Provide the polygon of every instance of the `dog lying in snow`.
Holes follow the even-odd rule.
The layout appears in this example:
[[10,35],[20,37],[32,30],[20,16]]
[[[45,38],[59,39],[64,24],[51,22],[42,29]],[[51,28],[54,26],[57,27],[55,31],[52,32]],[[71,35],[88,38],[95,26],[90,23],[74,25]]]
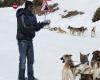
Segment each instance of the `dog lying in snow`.
[[57,32],[58,33],[65,33],[67,32],[60,27],[58,27]]

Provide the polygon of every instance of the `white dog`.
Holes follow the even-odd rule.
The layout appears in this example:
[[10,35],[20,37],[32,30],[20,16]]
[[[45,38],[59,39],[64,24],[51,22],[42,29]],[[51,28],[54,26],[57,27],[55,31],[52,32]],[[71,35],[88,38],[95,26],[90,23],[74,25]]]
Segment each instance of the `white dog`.
[[71,58],[72,55],[65,54],[67,55],[65,55],[60,59],[64,61],[62,62],[65,63],[63,68],[62,75],[62,80],[74,80],[74,66],[73,62]]

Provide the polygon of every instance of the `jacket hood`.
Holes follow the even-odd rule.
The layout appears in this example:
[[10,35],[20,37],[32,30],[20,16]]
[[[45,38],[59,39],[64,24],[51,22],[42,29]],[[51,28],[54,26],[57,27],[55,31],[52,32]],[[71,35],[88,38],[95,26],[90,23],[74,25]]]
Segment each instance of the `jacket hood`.
[[21,15],[25,14],[25,10],[23,8],[19,8],[21,9],[18,9],[16,13],[16,17],[20,17]]
[[29,1],[26,1],[25,4],[25,9],[26,9],[30,6],[32,5],[33,7],[33,2]]

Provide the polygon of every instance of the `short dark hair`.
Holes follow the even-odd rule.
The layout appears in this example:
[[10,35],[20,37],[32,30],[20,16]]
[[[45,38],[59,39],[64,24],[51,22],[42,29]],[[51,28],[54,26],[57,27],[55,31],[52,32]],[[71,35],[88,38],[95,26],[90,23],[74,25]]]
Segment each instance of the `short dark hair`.
[[33,5],[33,2],[30,1],[26,1],[25,4],[25,9],[26,9],[31,5]]

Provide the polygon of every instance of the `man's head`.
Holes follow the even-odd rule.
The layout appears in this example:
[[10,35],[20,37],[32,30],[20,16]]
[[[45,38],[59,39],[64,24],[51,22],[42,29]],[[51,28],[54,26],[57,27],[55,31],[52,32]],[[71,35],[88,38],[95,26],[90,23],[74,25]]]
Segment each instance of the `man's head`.
[[28,9],[29,11],[33,11],[33,3],[30,1],[26,1],[25,4],[25,9]]

